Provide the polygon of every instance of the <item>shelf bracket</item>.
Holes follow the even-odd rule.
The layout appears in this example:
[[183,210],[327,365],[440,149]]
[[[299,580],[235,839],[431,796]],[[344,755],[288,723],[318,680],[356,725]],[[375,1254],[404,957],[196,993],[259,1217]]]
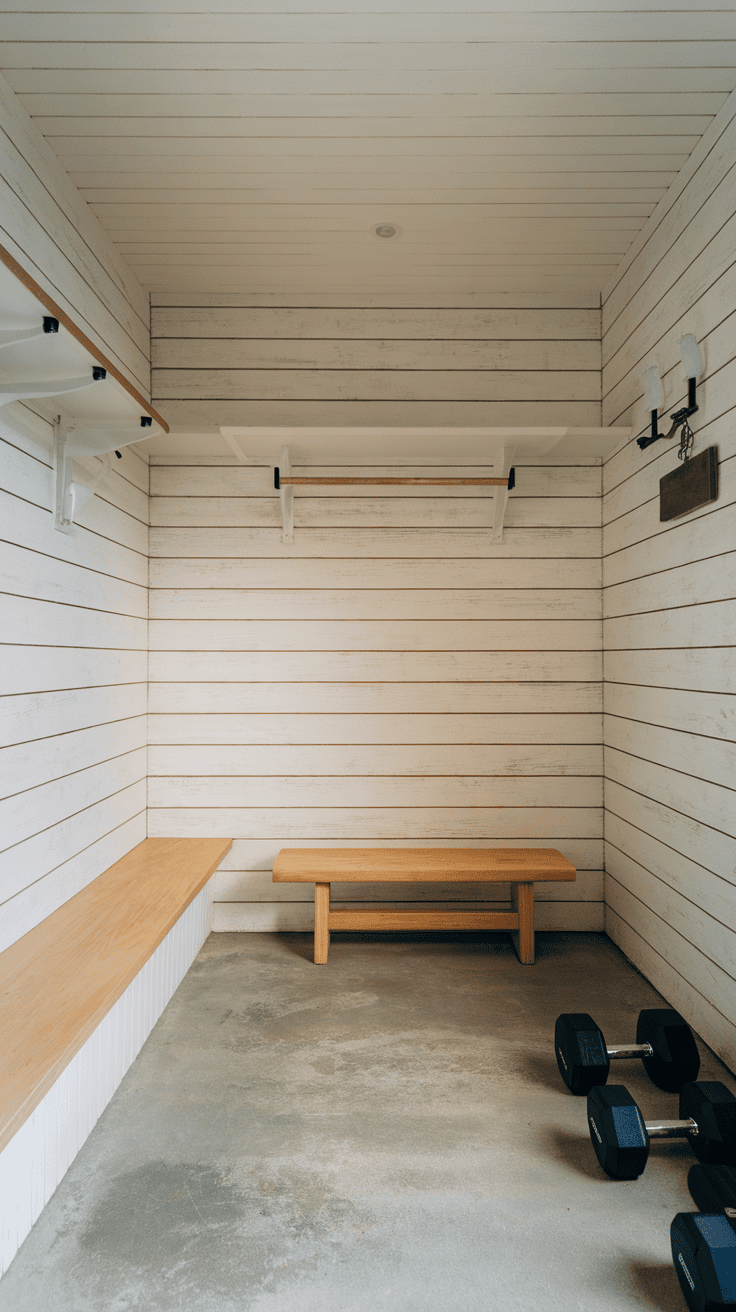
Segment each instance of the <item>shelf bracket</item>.
[[[61,532],[71,533],[76,513],[94,494],[111,467],[113,451],[118,458],[122,458],[118,449],[141,440],[141,430],[152,426],[151,416],[141,416],[139,424],[101,424],[94,427],[79,429],[61,416],[56,416],[53,429],[53,503],[54,527]],[[87,458],[93,456],[102,457],[102,467],[91,485],[73,480],[72,460],[76,458]]]
[[100,366],[94,366],[91,375],[76,378],[58,379],[44,382],[36,381],[20,382],[6,386],[0,384],[0,407],[15,401],[39,399],[79,391],[106,377],[106,370]]
[[234,435],[238,430],[233,429],[229,427],[220,427],[220,433],[232,452],[241,464],[252,465],[254,462],[243,449]]
[[505,447],[498,449],[494,463],[494,477],[509,480],[506,485],[496,486],[494,494],[491,542],[503,542],[503,535],[505,514],[508,498],[508,493],[515,486],[515,472],[510,466],[510,458]]
[[[279,492],[282,516],[282,544],[289,544],[294,542],[294,497],[293,486],[283,486],[279,484]],[[291,474],[289,446],[282,447],[281,462],[278,472],[282,473],[286,476]],[[275,470],[275,480],[277,475]]]
[[42,324],[28,329],[9,329],[0,331],[0,348],[16,345],[42,336],[46,334],[54,334],[59,332],[59,320],[50,316],[44,316]]

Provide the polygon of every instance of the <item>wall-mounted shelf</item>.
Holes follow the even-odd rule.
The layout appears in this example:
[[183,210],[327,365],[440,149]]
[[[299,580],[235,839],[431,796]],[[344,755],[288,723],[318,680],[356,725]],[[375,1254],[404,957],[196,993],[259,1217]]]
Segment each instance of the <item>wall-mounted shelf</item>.
[[[270,463],[279,470],[274,482],[281,498],[283,543],[293,542],[293,489],[301,485],[429,485],[482,485],[494,488],[490,529],[492,542],[502,542],[507,498],[515,483],[523,488],[523,465],[536,463],[590,463],[607,457],[632,436],[630,428],[557,427],[453,428],[296,428],[230,427],[221,429],[221,447],[214,435],[177,434],[175,440],[180,454],[221,456],[225,444],[242,464]],[[461,478],[411,475],[407,466],[475,466],[480,471]],[[407,471],[401,475],[363,476],[362,467],[401,465]],[[153,443],[152,454],[167,455],[169,438]],[[331,476],[327,469],[343,466],[343,474]],[[299,463],[300,475],[292,474],[292,463]],[[480,472],[484,467],[490,471],[488,477]]]
[[0,408],[18,401],[38,401],[54,416],[54,525],[62,531],[71,531],[75,511],[95,490],[110,464],[106,460],[92,485],[73,482],[72,459],[103,456],[148,437],[169,433],[168,425],[122,373],[101,352],[4,247],[0,246]]

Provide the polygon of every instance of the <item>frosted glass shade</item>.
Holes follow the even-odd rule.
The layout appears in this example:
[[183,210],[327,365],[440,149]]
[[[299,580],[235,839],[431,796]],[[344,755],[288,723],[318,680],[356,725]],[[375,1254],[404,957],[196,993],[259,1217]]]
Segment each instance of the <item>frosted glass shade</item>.
[[703,371],[703,365],[702,356],[696,338],[691,334],[686,334],[678,340],[684,373],[687,379],[700,377]]
[[664,401],[662,385],[658,368],[656,365],[647,369],[643,375],[645,403],[646,409],[650,411],[657,410],[662,406]]

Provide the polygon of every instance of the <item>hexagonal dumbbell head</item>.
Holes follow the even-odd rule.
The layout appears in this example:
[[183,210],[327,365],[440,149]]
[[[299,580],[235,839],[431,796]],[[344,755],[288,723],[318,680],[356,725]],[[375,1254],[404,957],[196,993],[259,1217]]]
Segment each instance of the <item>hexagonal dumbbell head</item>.
[[634,1099],[623,1085],[595,1086],[588,1095],[587,1107],[590,1136],[599,1163],[606,1174],[615,1179],[634,1179],[641,1175],[645,1168],[649,1152],[649,1139],[641,1113]]
[[605,1085],[610,1068],[604,1036],[592,1017],[586,1013],[565,1013],[558,1017],[555,1027],[555,1053],[559,1070],[565,1084],[575,1095],[586,1095],[595,1085]]
[[688,1187],[692,1197],[700,1211],[706,1213],[717,1213],[727,1208],[734,1214],[732,1219],[736,1219],[736,1169],[728,1166],[712,1166],[697,1164],[691,1167],[688,1174]]
[[688,1131],[686,1135],[699,1161],[712,1165],[736,1166],[736,1098],[721,1081],[703,1081],[686,1084],[680,1094],[679,1107],[681,1122],[690,1118],[697,1123],[697,1132]]
[[736,1170],[728,1166],[698,1165],[692,1166],[688,1174],[688,1186],[694,1200],[704,1215],[680,1213],[673,1220],[670,1230],[673,1260],[683,1294],[692,1312],[712,1312],[716,1309],[736,1308]]
[[682,1292],[689,1308],[694,1312],[716,1312],[716,1309],[736,1308],[736,1230],[725,1214],[691,1214],[679,1213],[673,1220],[670,1231],[673,1260]]
[[680,1092],[685,1084],[696,1080],[700,1067],[700,1058],[693,1034],[683,1017],[671,1009],[645,1009],[640,1012],[637,1024],[636,1043],[651,1046],[652,1055],[642,1055],[642,1061],[648,1076],[657,1087],[667,1092]]

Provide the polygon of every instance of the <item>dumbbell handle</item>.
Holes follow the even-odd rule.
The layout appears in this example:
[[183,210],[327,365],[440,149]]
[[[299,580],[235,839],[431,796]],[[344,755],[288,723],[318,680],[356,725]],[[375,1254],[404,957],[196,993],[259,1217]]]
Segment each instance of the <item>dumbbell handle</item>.
[[649,1138],[665,1138],[681,1136],[688,1133],[694,1136],[698,1134],[698,1124],[692,1117],[684,1120],[666,1120],[654,1122],[644,1122],[644,1126]]
[[606,1052],[609,1060],[621,1059],[646,1056],[650,1057],[654,1055],[654,1050],[648,1042],[642,1044],[606,1046]]

